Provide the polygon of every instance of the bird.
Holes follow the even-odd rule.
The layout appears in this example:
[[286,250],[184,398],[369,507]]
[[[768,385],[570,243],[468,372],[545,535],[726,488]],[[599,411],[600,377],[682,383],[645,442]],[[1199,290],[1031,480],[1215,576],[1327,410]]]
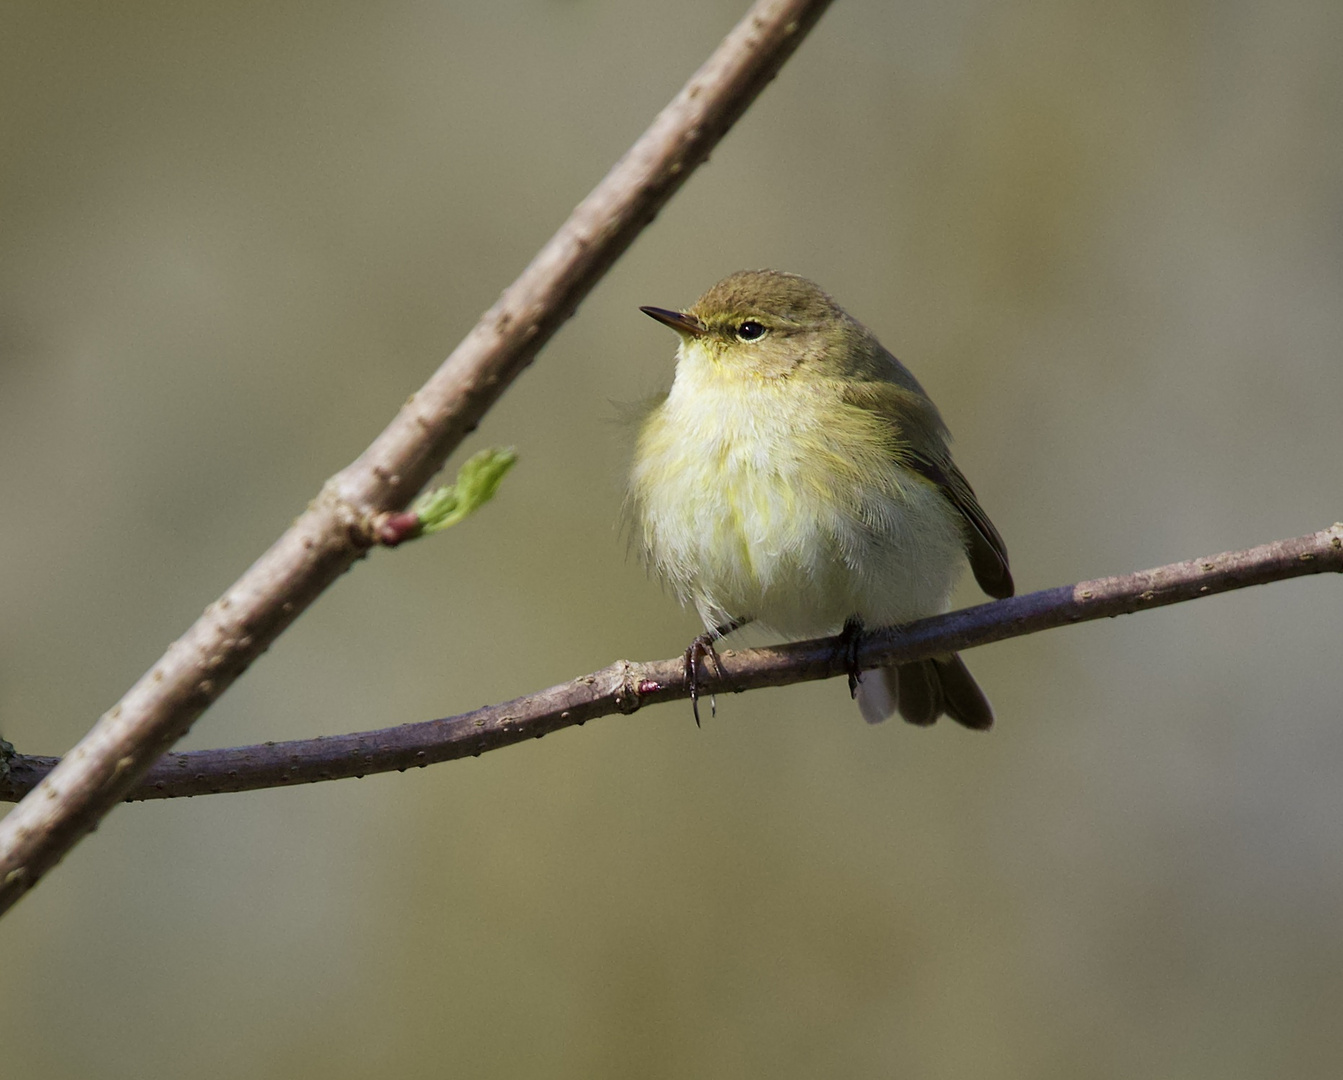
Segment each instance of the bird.
[[[685,654],[694,701],[697,659],[717,656],[713,642],[749,622],[795,640],[843,630],[853,649],[862,630],[894,625],[947,611],[953,586],[967,561],[980,588],[994,599],[1012,596],[1014,589],[1005,543],[951,457],[947,425],[920,383],[870,331],[811,280],[780,270],[746,270],[728,275],[683,311],[645,305],[641,311],[674,330],[680,338],[672,387],[649,411],[638,434],[624,512],[647,565],[685,605],[694,605],[706,629]],[[853,652],[849,687],[865,720],[874,724],[898,712],[907,722],[926,727],[945,714],[969,729],[988,729],[995,718],[987,698],[955,652],[859,673]]]

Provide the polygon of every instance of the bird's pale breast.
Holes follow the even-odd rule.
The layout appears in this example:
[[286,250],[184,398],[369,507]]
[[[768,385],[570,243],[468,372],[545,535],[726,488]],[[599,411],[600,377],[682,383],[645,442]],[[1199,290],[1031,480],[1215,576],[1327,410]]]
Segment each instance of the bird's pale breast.
[[790,637],[831,632],[854,614],[871,627],[895,623],[945,610],[952,585],[963,563],[963,534],[955,512],[932,484],[897,463],[881,419],[844,403],[824,385],[799,386],[787,378],[762,378],[752,373],[680,372],[668,399],[650,416],[641,435],[630,488],[649,561],[684,601],[694,602],[707,627],[748,615]]

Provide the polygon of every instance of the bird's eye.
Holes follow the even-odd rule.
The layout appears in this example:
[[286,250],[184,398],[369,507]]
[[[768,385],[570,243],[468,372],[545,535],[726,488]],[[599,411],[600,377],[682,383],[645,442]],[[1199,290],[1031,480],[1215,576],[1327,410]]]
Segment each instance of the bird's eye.
[[741,323],[736,329],[736,337],[743,342],[752,342],[760,339],[766,334],[767,328],[759,322],[752,320],[748,320]]

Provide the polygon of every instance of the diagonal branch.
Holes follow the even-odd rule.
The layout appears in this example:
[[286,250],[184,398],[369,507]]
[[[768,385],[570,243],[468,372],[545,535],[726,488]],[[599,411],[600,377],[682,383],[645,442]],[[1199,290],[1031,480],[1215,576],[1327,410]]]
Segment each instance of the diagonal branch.
[[360,458],[330,480],[304,514],[160,659],[0,824],[0,913],[8,909],[132,788],[150,767],[314,599],[374,545],[379,516],[404,507],[680,186],[767,84],[820,17],[830,0],[758,0],[739,24],[446,360]]
[[[455,717],[335,737],[165,755],[125,798],[141,800],[249,790],[361,776],[472,756],[614,713],[632,713],[645,705],[689,697],[682,658],[639,664],[624,661],[548,690]],[[1314,534],[1126,575],[1059,587],[967,609],[866,636],[858,653],[865,669],[959,650],[1061,626],[1163,606],[1272,581],[1326,572],[1343,573],[1343,522]],[[725,679],[708,672],[700,681],[705,692],[741,690],[829,678],[847,673],[847,647],[837,638],[721,654]],[[56,759],[15,755],[7,777],[0,777],[0,800],[18,799],[55,765]]]

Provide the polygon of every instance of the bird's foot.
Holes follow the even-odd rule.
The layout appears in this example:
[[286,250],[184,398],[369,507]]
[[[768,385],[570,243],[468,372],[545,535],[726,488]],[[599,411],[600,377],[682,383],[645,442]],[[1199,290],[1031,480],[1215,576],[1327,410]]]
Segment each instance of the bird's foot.
[[[695,638],[687,649],[684,657],[685,675],[696,725],[700,727],[700,718],[698,704],[700,694],[698,666],[701,659],[711,660],[717,676],[722,678],[724,674],[720,659],[715,647],[716,634],[710,630]],[[716,716],[716,696],[710,695],[711,717]]]
[[861,620],[852,615],[845,623],[839,637],[840,647],[843,651],[848,673],[848,682],[851,698],[856,698],[857,689],[861,678],[861,672],[858,663],[858,652],[863,636],[863,626]]
[[[686,650],[684,657],[684,672],[692,704],[692,709],[697,727],[701,726],[698,708],[699,692],[699,662],[704,659],[711,661],[716,679],[725,680],[726,674],[715,647],[715,642],[743,626],[751,619],[743,617],[731,620],[697,636]],[[716,695],[710,695],[711,718],[716,716]]]

